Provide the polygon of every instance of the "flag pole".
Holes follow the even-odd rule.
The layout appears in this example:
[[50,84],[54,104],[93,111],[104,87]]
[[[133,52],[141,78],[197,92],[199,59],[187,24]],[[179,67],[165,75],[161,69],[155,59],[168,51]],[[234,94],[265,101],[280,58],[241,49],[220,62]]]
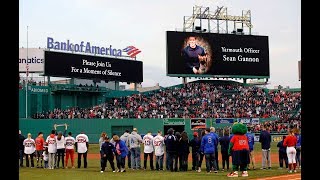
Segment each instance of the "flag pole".
[[28,92],[27,94],[28,81],[29,69],[28,65],[29,67],[28,62],[28,25],[27,28],[27,57],[26,72],[26,85],[25,89],[26,99],[26,117],[24,118],[28,118]]

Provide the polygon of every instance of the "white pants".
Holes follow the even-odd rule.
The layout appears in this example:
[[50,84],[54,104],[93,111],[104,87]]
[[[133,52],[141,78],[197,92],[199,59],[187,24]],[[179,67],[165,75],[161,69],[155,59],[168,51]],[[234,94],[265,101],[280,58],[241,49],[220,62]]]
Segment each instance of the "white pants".
[[296,149],[293,147],[287,147],[287,151],[286,149],[287,153],[288,161],[289,164],[296,163]]
[[48,159],[49,167],[48,165],[49,169],[53,169],[55,164],[55,158],[56,160],[55,155],[57,153],[49,153],[49,158]]
[[262,168],[267,168],[271,167],[271,156],[270,151],[272,150],[268,149],[262,149]]

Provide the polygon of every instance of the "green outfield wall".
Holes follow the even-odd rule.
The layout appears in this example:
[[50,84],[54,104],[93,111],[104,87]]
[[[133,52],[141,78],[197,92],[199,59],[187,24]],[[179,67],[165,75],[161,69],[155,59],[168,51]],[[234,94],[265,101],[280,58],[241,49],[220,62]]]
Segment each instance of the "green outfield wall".
[[[68,126],[67,132],[72,132],[74,137],[82,131],[83,131],[87,134],[91,143],[97,143],[100,136],[101,132],[106,132],[110,136],[114,133],[120,135],[127,129],[131,131],[133,127],[138,128],[139,134],[143,135],[150,131],[154,134],[159,130],[166,133],[169,128],[172,128],[180,132],[185,130],[188,134],[191,139],[193,131],[199,131],[191,129],[195,127],[202,124],[202,126],[208,127],[213,126],[217,128],[222,128],[228,126],[232,126],[232,123],[222,123],[216,124],[216,119],[182,119],[178,118],[166,119],[31,119],[19,118],[19,128],[24,136],[28,133],[31,133],[34,139],[40,131],[44,133],[44,137],[47,137],[53,128],[54,124],[62,125],[66,123]],[[64,131],[64,126],[59,126],[56,131]],[[269,119],[258,119],[262,122]]]

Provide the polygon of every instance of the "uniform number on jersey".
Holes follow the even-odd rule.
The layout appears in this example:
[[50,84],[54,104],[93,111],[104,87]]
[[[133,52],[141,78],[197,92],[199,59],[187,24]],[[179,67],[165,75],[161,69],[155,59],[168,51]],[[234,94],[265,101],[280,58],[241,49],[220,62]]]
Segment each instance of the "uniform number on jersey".
[[27,143],[26,142],[25,147],[31,147],[32,145],[32,143]]
[[154,141],[154,145],[157,146],[161,146],[162,142],[160,141]]
[[85,143],[86,141],[86,139],[80,138],[78,139],[78,143]]
[[150,146],[150,141],[149,140],[145,140],[144,144],[148,146]]
[[246,145],[246,140],[239,140],[239,144],[242,145]]

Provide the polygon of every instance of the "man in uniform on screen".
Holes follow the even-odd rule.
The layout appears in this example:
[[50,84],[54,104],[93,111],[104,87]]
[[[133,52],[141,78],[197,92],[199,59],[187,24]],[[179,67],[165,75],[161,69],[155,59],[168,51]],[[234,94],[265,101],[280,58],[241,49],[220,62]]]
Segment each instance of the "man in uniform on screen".
[[196,38],[195,36],[192,36],[188,37],[188,44],[182,51],[182,56],[185,62],[185,73],[188,74],[203,74],[204,72],[204,71],[200,69],[201,63],[203,64],[207,62],[206,61],[207,56],[205,52],[204,48],[196,44]]

